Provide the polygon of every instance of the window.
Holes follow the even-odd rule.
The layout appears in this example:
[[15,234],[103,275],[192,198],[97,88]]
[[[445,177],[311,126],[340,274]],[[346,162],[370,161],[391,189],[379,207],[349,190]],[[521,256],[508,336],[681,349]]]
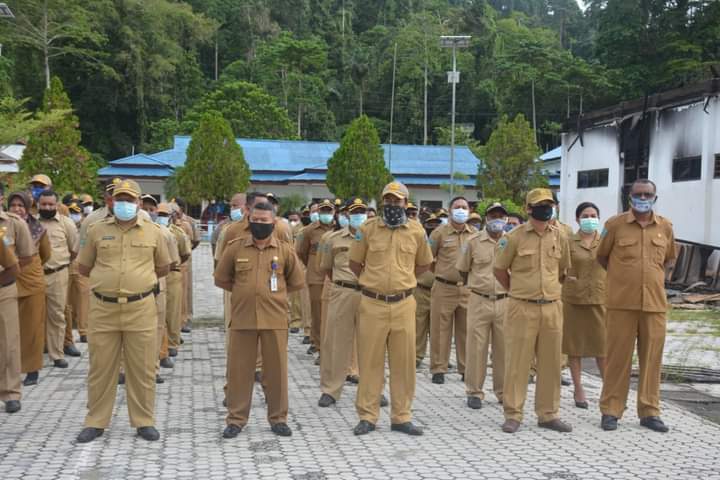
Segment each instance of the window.
[[714,178],[716,179],[720,179],[720,154],[715,154],[714,171]]
[[598,169],[594,170],[579,171],[577,177],[577,189],[589,188],[606,187],[608,186],[609,169]]
[[677,158],[673,160],[672,173],[672,181],[676,182],[697,180],[701,180],[701,168],[702,162],[700,156],[696,156],[692,157],[687,157]]

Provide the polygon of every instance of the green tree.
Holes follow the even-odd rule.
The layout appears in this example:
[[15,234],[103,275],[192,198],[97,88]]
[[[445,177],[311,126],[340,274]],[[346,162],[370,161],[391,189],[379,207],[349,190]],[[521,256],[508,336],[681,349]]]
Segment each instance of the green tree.
[[28,177],[38,173],[44,173],[52,179],[54,189],[59,192],[94,192],[97,187],[97,170],[99,166],[86,149],[80,146],[81,134],[78,125],[78,118],[71,113],[72,105],[59,77],[52,77],[50,88],[45,91],[42,109],[46,115],[56,111],[65,112],[57,122],[38,128],[31,134],[21,162],[21,174]]
[[223,117],[219,112],[209,111],[203,115],[193,135],[187,151],[187,158],[184,166],[177,170],[176,177],[177,188],[191,203],[197,203],[207,199],[227,199],[238,191],[245,191],[249,185],[250,171],[244,157],[242,149],[236,141],[229,123]]
[[217,89],[205,95],[193,108],[187,117],[191,129],[206,112],[213,111],[219,112],[231,126],[236,137],[275,139],[285,139],[293,137],[293,128],[286,111],[278,105],[277,101],[265,91],[256,85],[245,82],[233,82],[222,85]]
[[342,198],[349,198],[353,196],[360,196],[369,199],[378,198],[383,188],[392,178],[385,164],[383,149],[380,144],[378,133],[367,116],[363,115],[352,122],[343,137],[339,147],[328,162],[327,185],[330,191],[336,196]]
[[483,198],[501,198],[511,200],[517,204],[523,204],[525,195],[528,190],[537,187],[547,185],[547,180],[542,174],[536,160],[541,151],[535,143],[533,131],[529,123],[522,114],[518,114],[511,122],[504,115],[500,120],[497,127],[486,144],[478,150],[479,156],[482,160],[479,167],[477,185]]
[[490,198],[484,198],[476,203],[475,211],[480,215],[484,216],[487,208],[491,205],[495,203],[501,203],[509,213],[520,214],[524,219],[527,215],[522,203],[519,204],[510,199]]
[[0,124],[2,127],[0,130],[0,144],[8,144],[15,143],[22,140],[27,140],[31,133],[41,128],[45,128],[55,125],[62,120],[69,110],[64,110],[58,109],[48,112],[39,111],[34,114],[27,110],[26,106],[30,99],[17,99],[10,97],[0,97]]

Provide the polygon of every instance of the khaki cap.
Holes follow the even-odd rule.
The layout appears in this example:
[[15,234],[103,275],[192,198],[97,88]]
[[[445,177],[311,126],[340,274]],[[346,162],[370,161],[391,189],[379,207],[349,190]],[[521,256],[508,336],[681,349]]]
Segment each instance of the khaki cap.
[[537,188],[528,192],[526,199],[526,205],[534,205],[544,201],[549,201],[555,203],[552,193],[549,189],[543,188]]
[[146,200],[151,202],[155,204],[157,207],[158,203],[157,200],[152,195],[148,194],[144,194],[141,196],[141,200],[144,201]]
[[139,186],[135,181],[131,180],[122,180],[119,184],[115,185],[113,192],[113,196],[116,196],[120,194],[127,194],[132,196],[135,198],[139,198],[141,194],[141,190]]
[[88,194],[84,194],[80,196],[81,205],[82,204],[94,203],[93,202],[93,197]]
[[389,194],[402,199],[407,199],[409,196],[409,192],[406,186],[399,182],[395,181],[386,185],[383,190],[381,196],[384,197]]
[[469,220],[475,220],[482,221],[482,217],[477,213],[476,212],[472,212],[469,216]]
[[351,202],[348,202],[346,209],[350,212],[357,209],[367,209],[367,206],[365,202],[362,198],[356,197],[358,198],[354,198]]
[[83,211],[82,210],[78,204],[73,202],[69,205],[68,206],[68,210],[71,212],[76,213],[80,213]]
[[407,210],[412,210],[410,209],[418,210],[418,207],[414,204],[412,202],[408,202],[406,209]]
[[491,211],[496,209],[501,210],[507,215],[508,213],[507,209],[500,203],[499,202],[495,202],[487,207],[485,211],[485,215],[486,215]]
[[171,215],[172,212],[169,204],[164,202],[157,205],[157,213],[159,214],[163,213],[164,214]]
[[52,182],[48,176],[43,174],[35,174],[31,179],[29,183],[39,183],[45,186],[49,186],[50,187],[52,186]]
[[122,182],[123,181],[119,178],[114,178],[107,184],[105,188],[106,192],[111,193],[112,193],[113,190],[115,186]]
[[318,205],[318,209],[325,209],[329,208],[330,209],[334,209],[335,207],[333,202],[332,202],[328,199],[323,199]]

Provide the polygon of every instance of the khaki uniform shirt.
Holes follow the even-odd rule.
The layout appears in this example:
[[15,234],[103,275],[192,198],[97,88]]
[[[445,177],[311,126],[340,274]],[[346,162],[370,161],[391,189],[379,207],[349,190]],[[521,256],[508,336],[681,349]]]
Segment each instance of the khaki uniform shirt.
[[[80,225],[79,240],[79,246],[81,249],[84,245],[84,241],[87,236],[87,232],[90,226],[100,221],[113,216],[113,214],[107,206],[104,206],[96,210],[93,210],[88,216],[84,218]],[[148,221],[152,221],[148,213],[142,209],[138,209],[138,217]]]
[[[192,254],[192,250],[190,240],[181,228],[173,224],[169,224],[168,231],[174,235],[176,242],[178,250],[178,254],[180,259],[180,263],[184,263]],[[179,265],[175,267],[177,271]]]
[[[221,257],[225,246],[231,241],[242,236],[251,235],[249,221],[246,215],[242,220],[235,222],[231,222],[224,227],[219,234],[215,252],[215,260],[218,261]],[[284,242],[292,244],[292,234],[287,223],[276,218],[274,230],[272,235]]]
[[321,238],[325,233],[333,231],[333,227],[324,225],[319,222],[314,222],[303,229],[299,234],[296,240],[295,248],[299,258],[307,266],[307,272],[306,276],[308,285],[322,285],[324,282],[325,273],[319,269],[316,257],[319,252],[320,242]]
[[51,257],[44,266],[47,269],[55,269],[70,264],[72,254],[77,253],[79,247],[78,242],[78,235],[77,228],[72,220],[65,216],[57,214],[52,219],[40,219],[40,222],[46,230],[51,245],[52,253]]
[[569,239],[569,245],[571,257],[571,267],[567,273],[562,291],[562,301],[580,305],[604,305],[606,298],[606,272],[597,261],[597,252],[600,242],[600,236],[598,232],[589,247],[584,246],[580,234],[574,233]]
[[12,251],[9,247],[5,245],[4,238],[4,232],[0,231],[0,267],[2,268],[1,272],[5,270],[12,267],[18,263],[16,257]]
[[571,265],[570,255],[567,238],[558,227],[550,225],[542,236],[537,233],[530,222],[513,229],[498,241],[495,269],[511,270],[510,295],[518,299],[535,300],[558,300],[561,296],[561,281],[566,271]]
[[654,213],[649,225],[643,229],[636,220],[631,210],[611,218],[605,223],[597,253],[598,257],[608,257],[607,278],[607,308],[653,312],[664,312],[668,309],[664,285],[665,275],[665,264],[677,258],[672,222]]
[[0,231],[3,235],[2,241],[16,257],[20,259],[30,257],[35,253],[36,249],[33,242],[29,228],[25,220],[15,214],[8,212],[0,211]]
[[388,228],[382,219],[376,217],[366,221],[360,228],[350,249],[350,260],[363,265],[363,269],[358,282],[364,287],[380,294],[389,295],[400,293],[415,287],[417,283],[415,272],[416,266],[429,266],[433,260],[433,256],[429,246],[425,232],[418,222],[409,222],[397,228]]
[[468,273],[468,287],[474,291],[486,295],[497,295],[507,293],[503,286],[497,281],[494,273],[496,254],[496,247],[497,243],[484,229],[470,237],[458,257],[456,265],[457,270],[464,273]]
[[354,241],[355,235],[350,230],[348,226],[343,229],[327,234],[323,238],[320,254],[318,255],[319,269],[325,272],[332,272],[332,280],[357,284],[357,278],[353,272],[349,269],[349,259],[350,247]]
[[[299,290],[304,286],[303,269],[292,247],[287,243],[272,237],[268,246],[262,250],[256,247],[250,234],[229,241],[215,271],[215,278],[220,281],[233,283],[231,298],[232,317],[229,328],[233,330],[287,330],[288,293]],[[273,292],[270,288],[274,262],[276,265],[277,291]]]
[[154,288],[158,281],[155,269],[168,266],[171,262],[166,243],[158,225],[138,217],[135,224],[127,228],[121,228],[113,216],[93,225],[88,229],[87,238],[78,258],[80,264],[91,270],[90,275],[90,288],[101,294],[114,297],[134,295],[144,293]]
[[176,236],[170,231],[169,227],[160,226],[160,231],[166,243],[171,264],[176,267],[180,265],[180,258],[178,244]]
[[456,267],[457,259],[462,248],[476,230],[472,227],[464,223],[462,231],[458,231],[449,223],[435,229],[430,236],[429,242],[431,250],[435,259],[435,265],[434,272],[436,277],[456,283],[462,282],[462,279]]

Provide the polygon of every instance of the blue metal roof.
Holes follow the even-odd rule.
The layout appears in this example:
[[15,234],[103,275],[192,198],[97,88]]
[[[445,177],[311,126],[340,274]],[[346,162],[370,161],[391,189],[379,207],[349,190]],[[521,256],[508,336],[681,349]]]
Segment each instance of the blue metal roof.
[[166,167],[149,168],[145,167],[136,167],[116,166],[112,165],[107,167],[102,168],[98,171],[98,175],[102,177],[150,177],[167,178],[172,174],[173,169]]
[[542,161],[547,161],[561,159],[561,154],[562,148],[563,147],[559,146],[542,154],[539,158]]

